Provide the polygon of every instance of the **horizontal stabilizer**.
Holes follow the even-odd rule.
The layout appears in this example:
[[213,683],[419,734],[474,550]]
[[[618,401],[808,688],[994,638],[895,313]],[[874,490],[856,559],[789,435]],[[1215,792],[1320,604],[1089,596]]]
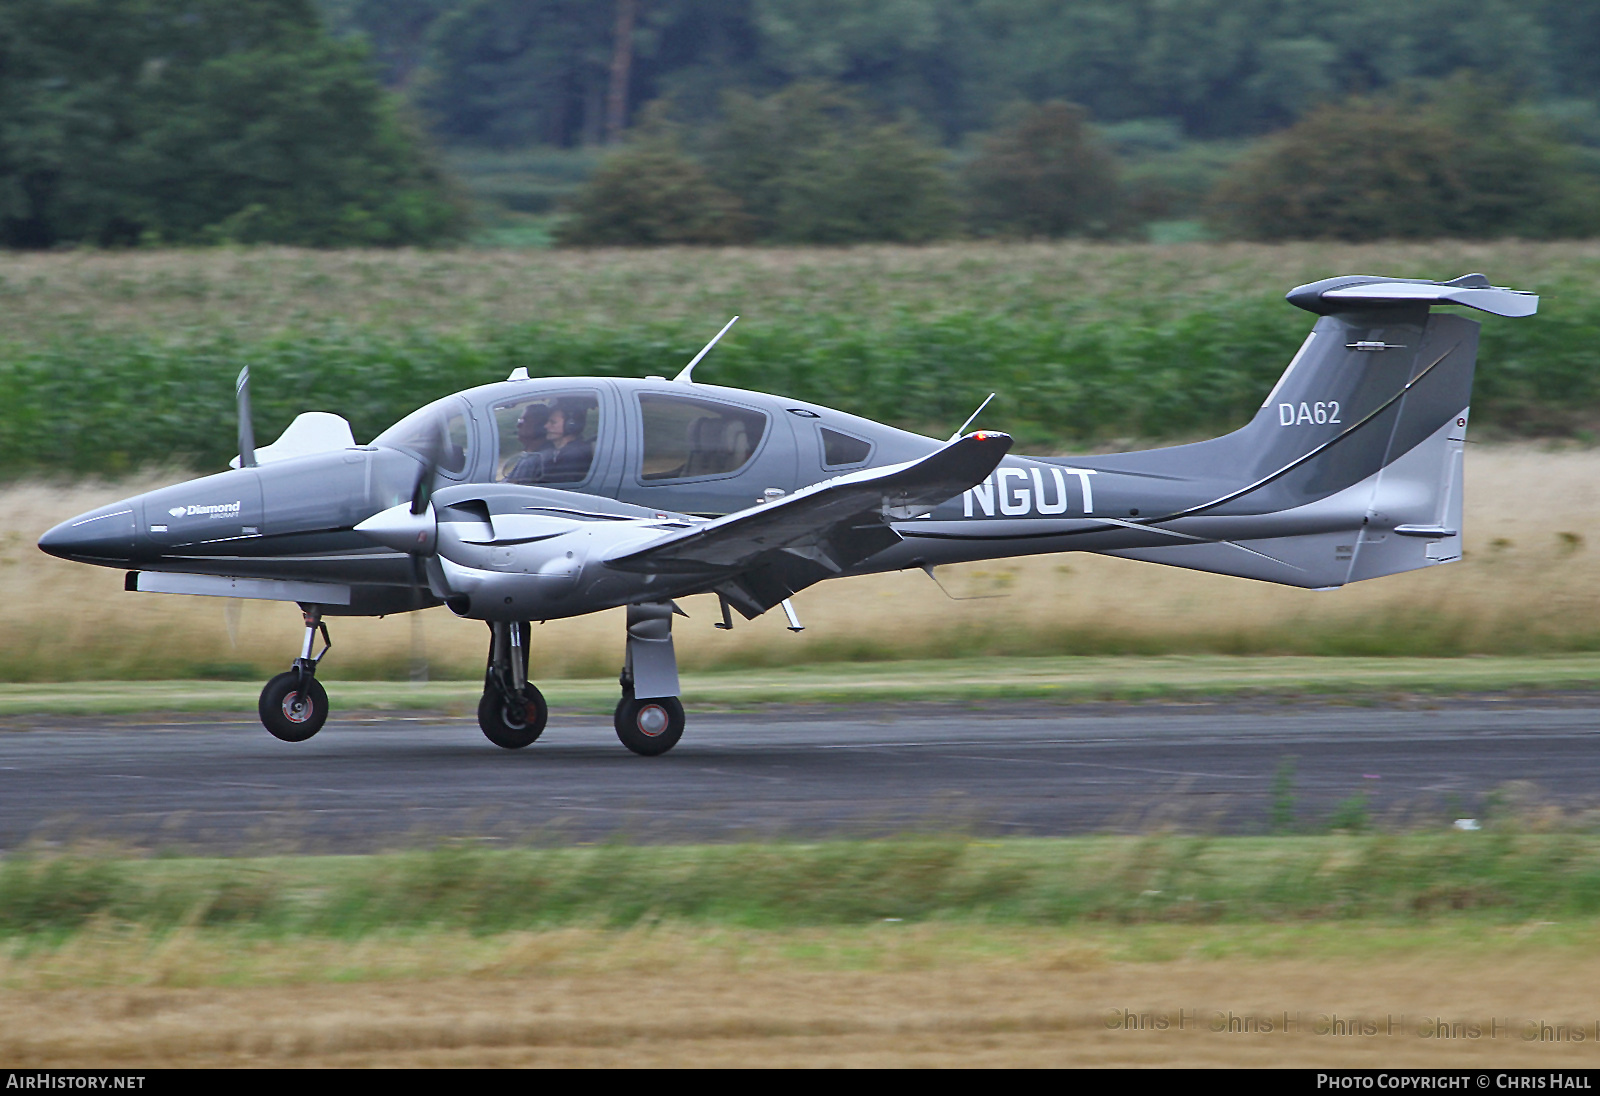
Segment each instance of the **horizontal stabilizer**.
[[1539,297],[1533,293],[1492,286],[1482,274],[1470,274],[1445,283],[1362,275],[1340,276],[1297,287],[1286,296],[1290,303],[1318,314],[1329,314],[1377,306],[1457,304],[1505,317],[1519,318],[1533,315],[1537,312]]

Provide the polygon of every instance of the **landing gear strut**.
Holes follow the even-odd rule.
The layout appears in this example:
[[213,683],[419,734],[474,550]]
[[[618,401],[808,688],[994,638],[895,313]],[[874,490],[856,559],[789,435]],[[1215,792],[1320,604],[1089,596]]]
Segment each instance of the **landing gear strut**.
[[530,625],[526,622],[490,622],[492,638],[486,672],[484,692],[478,708],[478,721],[486,737],[496,745],[506,749],[519,749],[531,744],[541,735],[549,715],[546,701],[538,689],[527,680]]
[[626,659],[620,679],[622,696],[615,711],[614,724],[619,740],[633,752],[646,756],[658,756],[670,750],[681,738],[685,724],[684,710],[678,698],[679,686],[671,629],[672,617],[678,610],[671,602],[632,605],[628,606]]
[[[323,687],[315,678],[315,671],[321,659],[331,648],[331,641],[318,606],[302,606],[305,633],[301,655],[295,659],[290,670],[274,677],[267,682],[259,698],[258,711],[262,723],[271,734],[283,741],[298,742],[307,740],[321,729],[329,713],[329,700]],[[315,641],[319,633],[323,643],[322,651],[314,653]]]

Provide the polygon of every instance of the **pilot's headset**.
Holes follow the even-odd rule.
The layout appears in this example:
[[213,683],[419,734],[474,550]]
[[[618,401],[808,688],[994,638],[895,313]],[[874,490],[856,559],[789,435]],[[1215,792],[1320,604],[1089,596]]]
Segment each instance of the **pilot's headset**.
[[586,404],[576,403],[558,402],[552,410],[559,410],[563,412],[564,418],[563,435],[571,437],[581,436],[586,424],[588,408]]

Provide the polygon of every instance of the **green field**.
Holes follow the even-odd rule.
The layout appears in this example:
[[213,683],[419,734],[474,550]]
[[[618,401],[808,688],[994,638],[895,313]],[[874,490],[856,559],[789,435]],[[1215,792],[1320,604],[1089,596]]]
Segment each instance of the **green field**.
[[612,928],[664,921],[775,929],[868,924],[881,921],[966,921],[996,925],[1265,922],[1335,919],[1405,924],[1456,913],[1512,924],[1536,917],[1592,919],[1600,914],[1600,840],[1576,833],[1518,834],[1510,823],[1481,832],[1450,832],[1432,833],[1255,838],[1176,837],[983,840],[960,836],[807,844],[570,847],[493,850],[470,846],[360,857],[305,857],[198,860],[14,855],[0,863],[0,937],[55,939],[97,924],[160,930],[229,927],[268,934],[355,937],[376,932],[423,929],[494,933],[573,925]]
[[[1490,693],[1513,696],[1555,691],[1588,692],[1600,689],[1600,654],[1529,657],[1418,658],[1236,657],[1214,655],[978,658],[852,663],[825,662],[752,670],[703,672],[684,677],[684,702],[692,708],[748,710],[774,704],[967,703],[1014,700],[1059,702],[1320,697],[1353,704],[1368,704],[1397,698]],[[259,681],[160,680],[0,683],[0,717],[34,714],[70,715],[253,711]],[[358,713],[419,711],[471,715],[483,687],[478,679],[422,683],[352,680],[326,674],[336,711]],[[540,684],[554,711],[607,714],[616,704],[615,676],[596,678],[552,678]]]
[[1499,435],[1589,435],[1600,420],[1600,373],[1592,367],[1600,312],[1600,251],[1591,243],[1414,245],[958,245],[918,248],[396,253],[263,250],[0,256],[0,465],[9,477],[28,472],[119,474],[159,462],[219,467],[234,449],[231,379],[243,363],[253,368],[257,438],[271,439],[302,409],[343,413],[363,441],[423,402],[524,366],[534,375],[641,375],[673,372],[733,313],[744,318],[701,371],[704,381],[785,393],[912,428],[947,433],[991,390],[999,394],[984,424],[1013,431],[1025,448],[1050,449],[1193,437],[1242,424],[1258,405],[1308,329],[1312,318],[1282,303],[1282,293],[1299,282],[1355,270],[1444,278],[1475,270],[1546,297],[1536,321],[1489,320],[1484,329],[1474,424]]

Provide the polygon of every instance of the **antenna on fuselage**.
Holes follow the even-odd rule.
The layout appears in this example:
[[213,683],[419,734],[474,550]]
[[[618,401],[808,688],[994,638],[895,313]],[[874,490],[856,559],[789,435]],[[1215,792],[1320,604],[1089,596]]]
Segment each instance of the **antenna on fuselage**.
[[238,414],[238,437],[240,468],[253,467],[257,465],[254,440],[249,387],[249,368],[246,364],[241,370],[236,380],[236,399]]
[[736,314],[673,379],[674,382],[687,383],[692,383],[692,372],[695,367],[726,333],[739,318]]
[[948,441],[953,442],[959,439],[970,425],[993,399],[997,393],[991,392],[988,396],[951,436]]

